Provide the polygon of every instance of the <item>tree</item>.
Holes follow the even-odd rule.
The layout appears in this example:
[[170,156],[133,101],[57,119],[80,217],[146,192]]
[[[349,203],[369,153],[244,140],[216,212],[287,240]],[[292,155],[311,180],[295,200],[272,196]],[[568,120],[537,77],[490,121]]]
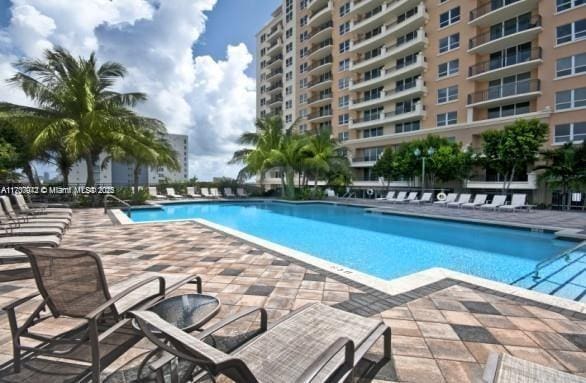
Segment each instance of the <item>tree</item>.
[[536,119],[529,120],[519,119],[512,124],[508,125],[502,130],[490,130],[482,133],[483,142],[482,149],[482,156],[485,167],[493,169],[500,173],[503,177],[503,185],[502,189],[503,193],[507,192],[517,172],[524,171],[536,161],[540,148],[546,140],[548,129],[548,125]]
[[32,164],[33,160],[38,159],[44,162],[48,157],[47,153],[43,151],[39,151],[35,152],[32,147],[32,140],[30,136],[10,125],[5,122],[0,124],[0,136],[5,143],[10,145],[15,151],[15,157],[14,157],[11,170],[22,169],[29,181],[30,185],[34,186],[36,182]]
[[95,186],[94,169],[100,155],[106,148],[122,144],[137,127],[150,125],[152,120],[136,115],[130,108],[146,100],[146,95],[138,92],[120,93],[112,90],[114,84],[125,76],[127,70],[121,65],[114,62],[106,62],[98,67],[96,56],[93,52],[88,58],[75,58],[67,50],[58,47],[44,52],[44,60],[32,59],[21,60],[15,64],[19,72],[10,79],[10,83],[21,88],[26,95],[35,103],[36,107],[21,106],[8,103],[0,103],[0,118],[7,121],[17,128],[34,137],[33,148],[35,152],[44,151],[55,147],[60,141],[71,158],[85,160],[88,174],[87,186]]
[[326,129],[322,129],[308,136],[307,143],[303,149],[308,157],[305,160],[305,164],[308,169],[314,172],[315,180],[314,189],[317,189],[318,182],[322,175],[329,172],[333,162],[334,162],[340,158],[337,152],[338,146],[337,142],[331,138],[330,131]]
[[401,159],[398,154],[398,152],[390,148],[386,148],[383,153],[378,159],[374,165],[372,170],[375,175],[382,178],[386,181],[387,185],[387,192],[392,180],[400,178],[403,174],[403,170],[401,165]]
[[574,145],[570,142],[558,148],[544,151],[541,153],[545,164],[535,167],[535,170],[544,170],[541,177],[546,183],[555,187],[560,187],[562,191],[562,195],[567,199],[567,208],[570,209],[571,199],[566,197],[571,187],[579,189],[583,188],[586,183],[586,142],[580,146]]
[[18,177],[14,171],[17,167],[18,159],[18,155],[15,148],[9,143],[5,141],[0,137],[0,181],[13,181]]
[[281,168],[283,172],[282,182],[285,193],[288,198],[295,198],[295,171],[299,172],[303,170],[303,166],[307,157],[304,150],[307,142],[306,137],[288,132],[282,139],[278,148],[271,150],[269,157],[269,163],[273,166],[277,166]]

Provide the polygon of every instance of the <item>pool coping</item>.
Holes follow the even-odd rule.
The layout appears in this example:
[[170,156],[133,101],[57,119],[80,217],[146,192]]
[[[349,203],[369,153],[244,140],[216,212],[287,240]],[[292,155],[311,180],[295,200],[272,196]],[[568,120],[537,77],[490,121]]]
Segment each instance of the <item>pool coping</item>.
[[123,212],[119,209],[113,209],[111,218],[118,220],[119,224],[154,224],[191,221],[255,245],[275,253],[280,254],[330,273],[392,296],[404,294],[414,290],[438,283],[443,280],[448,279],[483,287],[505,294],[514,296],[541,304],[586,315],[586,304],[503,283],[439,267],[431,268],[407,275],[389,280],[378,278],[348,267],[343,266],[285,246],[200,218],[141,222],[134,222]]

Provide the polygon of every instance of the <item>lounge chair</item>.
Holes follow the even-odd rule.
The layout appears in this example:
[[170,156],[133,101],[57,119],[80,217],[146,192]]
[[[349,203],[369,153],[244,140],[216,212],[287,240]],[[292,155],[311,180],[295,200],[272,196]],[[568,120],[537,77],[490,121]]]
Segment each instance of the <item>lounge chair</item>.
[[196,194],[195,187],[187,187],[186,190],[186,196],[192,198],[201,198],[202,196],[201,194],[197,193]]
[[233,193],[233,192],[231,188],[227,187],[223,189],[224,193],[224,196],[228,198],[233,198],[237,196]]
[[407,195],[407,192],[405,191],[401,191],[397,193],[396,197],[389,199],[387,199],[387,202],[393,203],[399,201],[401,201],[405,199]]
[[436,201],[432,203],[435,205],[442,206],[446,206],[448,203],[456,201],[458,194],[456,193],[448,193],[445,200],[441,201]]
[[395,191],[388,191],[386,195],[387,196],[381,197],[376,198],[376,200],[383,201],[388,201],[392,200],[395,195]]
[[505,205],[506,201],[506,195],[495,195],[490,203],[481,205],[480,208],[482,210],[495,210],[499,207]]
[[465,203],[460,206],[463,208],[471,208],[473,209],[477,207],[481,206],[485,204],[487,199],[487,195],[485,194],[476,194],[473,201],[471,202]]
[[148,187],[148,191],[150,196],[156,199],[166,199],[166,197],[158,194],[157,189],[156,187]]
[[23,253],[12,248],[2,248],[0,251],[0,264],[10,264],[15,263],[28,262],[28,257]]
[[410,192],[406,198],[402,199],[398,199],[393,201],[395,203],[408,203],[417,199],[418,192]]
[[523,382],[542,383],[586,383],[586,378],[564,372],[532,362],[528,361],[506,354],[492,352],[488,357],[482,379],[486,383],[519,383]]
[[243,188],[237,188],[236,192],[238,197],[246,198],[249,197],[249,196]]
[[[196,335],[191,335],[173,326],[152,312],[146,311],[131,311],[146,337],[162,349],[201,368],[214,377],[223,375],[236,382],[342,382],[353,376],[357,365],[380,337],[384,337],[384,357],[388,360],[391,356],[391,329],[379,320],[363,317],[319,303],[306,305],[283,317],[269,328],[267,321],[267,311],[261,308],[245,310],[216,324]],[[217,332],[243,318],[250,317],[260,312],[260,335],[249,340],[231,352],[227,353],[206,343]]]
[[459,198],[455,201],[451,202],[448,202],[446,206],[449,207],[456,207],[458,208],[465,203],[469,203],[471,198],[471,194],[467,194],[463,193],[464,194],[460,194]]
[[26,236],[49,235],[54,235],[58,237],[62,237],[63,231],[62,229],[55,227],[21,227],[16,223],[14,224],[4,225],[0,224],[0,236],[4,235],[7,236]]
[[174,188],[166,188],[166,196],[174,199],[178,199],[182,198],[182,196],[175,193],[175,192]]
[[222,197],[217,188],[210,188],[210,193],[213,199],[214,198],[220,198]]
[[419,199],[417,199],[409,201],[410,204],[417,204],[428,203],[432,202],[432,199],[433,193],[429,192],[425,192],[427,193],[423,193],[422,197]]
[[62,239],[58,236],[54,235],[13,235],[11,236],[0,236],[0,248],[13,248],[19,246],[46,247],[58,247]]
[[47,207],[33,208],[29,207],[23,195],[19,194],[15,194],[14,196],[17,205],[20,211],[24,213],[38,214],[61,215],[65,215],[71,217],[73,212],[71,208],[59,208]]
[[[99,343],[114,334],[119,329],[129,324],[130,320],[125,316],[131,309],[147,309],[173,291],[187,283],[196,283],[198,292],[201,292],[201,279],[193,275],[181,274],[171,274],[167,275],[146,273],[109,286],[99,256],[92,252],[80,250],[48,249],[23,247],[15,249],[26,254],[29,258],[37,287],[39,292],[17,300],[3,307],[7,314],[11,329],[15,372],[20,372],[22,352],[31,352],[65,358],[89,343],[92,363],[91,372],[93,383],[99,382],[101,367]],[[75,326],[63,332],[71,334],[67,338],[43,335],[35,331],[35,326],[50,317],[60,329],[65,329],[68,323],[74,322]],[[42,299],[22,325],[18,327],[16,308],[40,295]],[[22,343],[20,338],[31,338],[46,344],[60,345],[58,352],[47,347],[31,347],[30,342]],[[51,315],[39,315],[47,307]],[[76,330],[75,337],[71,330]]]
[[41,216],[35,215],[27,215],[17,214],[12,207],[12,205],[8,196],[0,196],[0,202],[3,206],[3,210],[7,213],[8,217],[13,221],[21,223],[38,223],[42,224],[46,226],[54,226],[52,224],[59,223],[57,224],[62,224],[66,227],[70,226],[71,218],[69,217],[61,216],[45,215]]
[[514,211],[520,209],[525,209],[529,210],[534,206],[526,204],[526,194],[513,194],[510,205],[503,205],[498,207],[499,210],[508,211]]
[[213,197],[209,191],[209,189],[207,188],[201,188],[200,191],[204,198],[213,198]]
[[338,198],[334,190],[328,188],[328,189],[325,190],[325,194],[327,198],[333,198],[337,199]]

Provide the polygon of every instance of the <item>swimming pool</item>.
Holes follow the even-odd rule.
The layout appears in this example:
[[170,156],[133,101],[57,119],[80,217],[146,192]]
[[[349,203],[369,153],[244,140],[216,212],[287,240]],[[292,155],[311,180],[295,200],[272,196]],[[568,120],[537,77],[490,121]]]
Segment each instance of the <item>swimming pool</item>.
[[132,221],[139,222],[202,218],[281,245],[387,280],[434,267],[441,267],[503,282],[509,283],[531,271],[538,262],[573,246],[573,242],[556,239],[553,234],[514,229],[394,215],[371,214],[362,208],[319,203],[303,204],[293,204],[277,202],[249,202],[221,203],[188,203],[166,204],[159,208],[132,210]]

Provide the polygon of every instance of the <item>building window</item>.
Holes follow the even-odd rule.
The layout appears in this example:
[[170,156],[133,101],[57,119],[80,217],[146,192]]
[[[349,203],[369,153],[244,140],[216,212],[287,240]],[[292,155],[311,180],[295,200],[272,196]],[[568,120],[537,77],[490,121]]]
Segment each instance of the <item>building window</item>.
[[299,100],[300,104],[306,103],[308,99],[308,97],[307,93],[305,93],[299,96]]
[[569,9],[577,7],[581,5],[586,4],[586,0],[556,0],[556,8],[557,12],[561,12]]
[[291,109],[292,107],[292,100],[287,100],[285,103],[285,109]]
[[350,23],[349,21],[341,24],[340,23],[339,30],[339,34],[342,35],[343,35],[349,32],[350,30]]
[[448,62],[444,63],[438,65],[438,77],[441,78],[453,75],[456,75],[459,71],[459,59],[455,59]]
[[561,91],[556,93],[556,110],[562,110],[576,108],[581,108],[586,107],[586,87],[574,89]]
[[349,84],[350,78],[346,77],[347,78],[340,78],[338,82],[338,88],[341,90],[347,89],[349,86]]
[[308,86],[308,78],[305,78],[300,80],[300,88],[307,88]]
[[443,28],[460,21],[460,7],[458,6],[440,14],[440,18],[439,22],[440,28]]
[[339,44],[339,52],[342,53],[343,53],[349,50],[350,46],[350,40],[346,40]]
[[341,6],[339,10],[340,17],[343,17],[350,12],[350,2],[347,2]]
[[286,30],[286,39],[291,38],[293,35],[293,30],[294,29],[290,28]]
[[568,24],[561,25],[556,28],[556,42],[558,45],[560,44],[572,42],[582,40],[586,38],[586,19],[582,19]]
[[290,71],[287,72],[285,77],[286,81],[291,81],[293,78],[293,73]]
[[300,42],[304,42],[305,40],[309,38],[309,34],[308,31],[303,31],[300,35]]
[[444,88],[441,88],[437,90],[437,102],[438,104],[445,103],[451,101],[453,101],[458,99],[458,87],[459,86],[456,85],[448,87]]
[[439,127],[456,124],[457,122],[457,113],[456,111],[452,111],[450,112],[437,114],[436,118],[437,124],[438,128]]
[[556,69],[556,77],[562,77],[569,76],[584,73],[586,73],[586,53],[583,53],[572,56],[561,58],[557,60]]
[[487,114],[487,118],[490,119],[512,116],[516,115],[525,114],[530,112],[530,102],[525,102],[521,103],[513,104],[491,108],[488,109]]
[[308,62],[306,62],[302,64],[299,67],[300,73],[303,73],[307,71],[309,66]]
[[412,131],[416,131],[420,129],[420,120],[415,120],[417,121],[412,121],[401,123],[395,124],[395,133],[400,133]]
[[292,94],[293,90],[292,86],[290,85],[285,88],[285,93],[287,96]]
[[439,53],[444,53],[459,48],[460,44],[459,32],[455,34],[440,39],[439,46]]
[[555,126],[554,137],[554,143],[559,144],[570,142],[582,142],[586,141],[586,122],[573,122],[575,123],[560,124]]
[[293,43],[290,43],[286,44],[286,53],[290,53],[293,49]]
[[285,61],[286,65],[287,68],[293,65],[293,58],[291,57],[287,57]]
[[349,132],[347,131],[342,132],[338,133],[338,141],[347,141],[349,138]]
[[308,20],[308,16],[307,15],[300,17],[300,26],[303,27],[307,24]]
[[350,59],[348,58],[339,62],[339,71],[346,71],[350,69]]
[[350,114],[346,113],[338,116],[338,121],[339,125],[347,125],[349,121],[349,115]]
[[338,98],[338,104],[340,108],[347,108],[349,105],[349,95],[345,95]]
[[365,129],[361,132],[363,132],[363,138],[375,137],[382,136],[383,134],[383,127],[378,127],[376,128]]
[[285,119],[286,123],[291,123],[292,121],[292,116],[291,114],[287,114]]

